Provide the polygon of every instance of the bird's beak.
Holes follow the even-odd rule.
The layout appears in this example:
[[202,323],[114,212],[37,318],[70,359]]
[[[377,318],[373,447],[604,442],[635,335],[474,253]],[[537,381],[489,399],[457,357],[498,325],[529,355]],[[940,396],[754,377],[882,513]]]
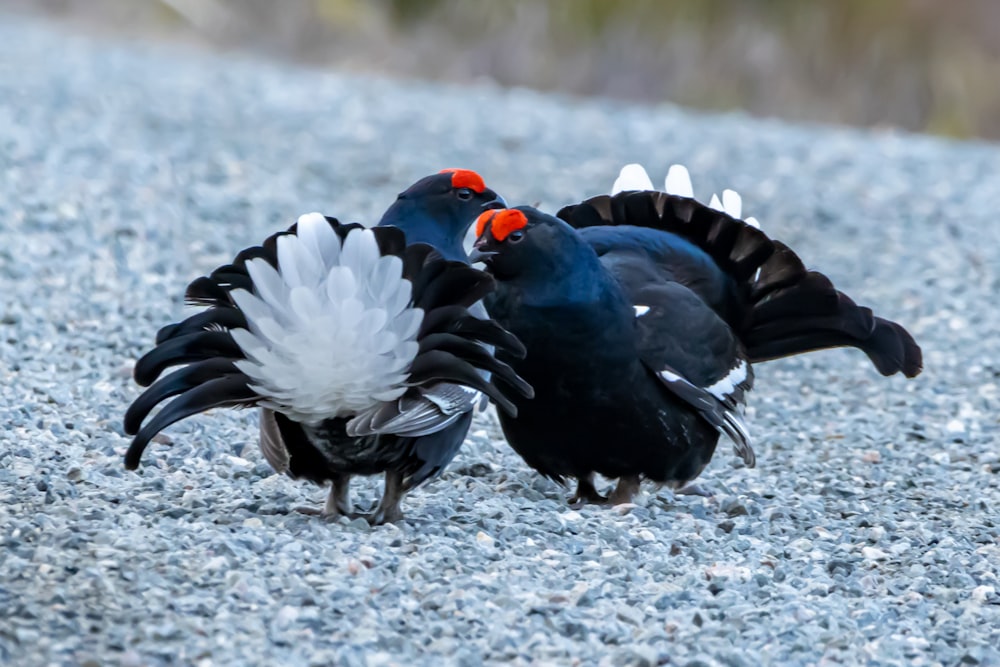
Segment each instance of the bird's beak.
[[472,250],[469,254],[468,260],[470,264],[480,263],[489,264],[489,259],[498,254],[498,252],[494,251],[484,250],[484,247],[487,243],[487,239],[485,235],[479,238],[475,243]]
[[498,254],[496,251],[484,251],[479,249],[478,247],[474,247],[470,253],[468,259],[469,263],[473,264],[481,262],[487,264],[489,259]]
[[494,199],[486,202],[482,205],[482,210],[496,209],[500,209],[507,208],[506,202],[500,195],[496,195]]

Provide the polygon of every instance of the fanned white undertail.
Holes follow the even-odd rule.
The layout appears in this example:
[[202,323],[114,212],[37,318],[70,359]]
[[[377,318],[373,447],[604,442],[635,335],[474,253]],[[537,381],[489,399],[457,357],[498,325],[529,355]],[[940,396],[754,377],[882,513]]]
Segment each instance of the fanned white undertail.
[[234,329],[231,335],[247,357],[235,365],[255,383],[251,388],[264,398],[260,405],[283,412],[293,420],[313,425],[326,419],[351,415],[378,402],[394,401],[405,393],[409,366],[419,352],[416,337],[425,312],[411,306],[412,283],[402,277],[403,261],[394,255],[381,256],[375,235],[369,230],[356,229],[349,232],[343,242],[321,214],[313,213],[299,217],[296,234],[283,235],[277,239],[278,270],[259,257],[246,264],[255,291],[233,290],[232,298],[246,317],[249,329]]

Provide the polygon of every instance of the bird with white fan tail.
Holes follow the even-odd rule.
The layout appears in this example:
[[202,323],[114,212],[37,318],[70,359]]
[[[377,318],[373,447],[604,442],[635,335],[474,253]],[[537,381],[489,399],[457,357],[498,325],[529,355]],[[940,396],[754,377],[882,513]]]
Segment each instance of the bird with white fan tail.
[[[494,322],[469,311],[494,287],[493,278],[461,261],[446,259],[429,244],[407,242],[404,232],[396,226],[364,227],[309,213],[288,230],[238,254],[234,262],[190,283],[186,295],[189,302],[208,308],[159,332],[156,347],[135,363],[136,383],[148,387],[126,411],[125,431],[134,437],[126,455],[126,467],[135,469],[152,437],[172,423],[216,407],[261,407],[261,451],[275,470],[332,487],[323,515],[355,516],[349,493],[350,476],[386,473],[385,493],[372,514],[366,516],[373,524],[401,519],[400,500],[408,490],[439,473],[454,453],[442,462],[435,438],[469,415],[485,394],[503,410],[517,411],[510,399],[493,384],[497,378],[519,395],[531,396],[531,388],[489,351],[494,348],[519,357],[525,350],[518,340]],[[154,408],[167,400],[162,409],[147,420]],[[167,367],[184,367],[161,377]]]

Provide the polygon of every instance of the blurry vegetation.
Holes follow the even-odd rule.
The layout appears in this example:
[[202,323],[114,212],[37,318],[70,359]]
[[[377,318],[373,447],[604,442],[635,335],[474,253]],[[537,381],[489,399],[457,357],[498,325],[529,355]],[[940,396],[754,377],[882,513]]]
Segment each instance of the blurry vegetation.
[[45,12],[102,28],[193,39],[220,48],[241,48],[320,65],[460,82],[488,79],[503,84],[636,101],[673,103],[707,109],[742,109],[761,115],[862,125],[886,125],[959,137],[979,136],[1000,140],[1000,0],[495,0],[476,2],[457,0],[0,0],[0,6]]

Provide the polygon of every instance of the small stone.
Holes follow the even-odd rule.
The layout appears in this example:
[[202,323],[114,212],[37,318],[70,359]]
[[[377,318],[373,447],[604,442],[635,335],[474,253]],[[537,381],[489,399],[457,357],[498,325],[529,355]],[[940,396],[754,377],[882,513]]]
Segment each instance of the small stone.
[[728,497],[722,500],[720,507],[721,510],[731,517],[744,515],[748,515],[749,512],[744,501],[736,497]]
[[861,549],[862,555],[866,560],[884,560],[889,558],[889,554],[875,547],[866,546]]
[[974,588],[971,593],[971,597],[973,601],[979,604],[983,604],[991,600],[996,594],[996,590],[994,586],[990,585],[981,585]]

